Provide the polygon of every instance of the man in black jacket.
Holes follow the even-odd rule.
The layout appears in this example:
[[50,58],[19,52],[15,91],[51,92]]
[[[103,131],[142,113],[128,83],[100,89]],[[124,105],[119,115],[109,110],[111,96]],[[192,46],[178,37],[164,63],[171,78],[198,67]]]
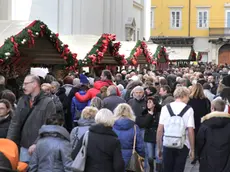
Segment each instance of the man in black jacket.
[[230,166],[230,130],[230,114],[224,112],[225,106],[225,102],[219,99],[212,102],[212,112],[201,119],[202,124],[197,135],[197,146],[198,154],[200,162],[200,172],[215,172],[219,171],[224,172],[229,172]]
[[20,161],[29,163],[30,159],[30,156],[34,147],[34,144],[38,136],[38,132],[41,127],[45,122],[46,118],[50,115],[56,112],[55,104],[51,98],[44,95],[40,88],[40,80],[37,76],[33,75],[28,75],[24,80],[23,85],[24,95],[20,98],[9,128],[7,138],[10,139],[20,146]]

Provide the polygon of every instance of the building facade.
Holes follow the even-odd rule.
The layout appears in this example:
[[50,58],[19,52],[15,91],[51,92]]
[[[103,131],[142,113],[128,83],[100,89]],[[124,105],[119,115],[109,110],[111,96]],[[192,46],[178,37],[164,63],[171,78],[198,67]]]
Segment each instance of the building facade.
[[229,44],[230,32],[230,1],[224,0],[186,0],[188,1],[180,0],[157,0],[159,1],[152,0],[151,5],[151,20],[150,18],[151,26],[151,36],[153,40],[165,39],[165,37],[173,42],[174,37],[179,37],[186,41],[182,42],[189,46],[188,42],[188,38],[193,38],[193,46],[196,52],[199,52],[203,54],[203,61],[219,63],[219,64],[230,63],[230,48]]
[[100,35],[104,33],[113,33],[117,35],[117,39],[122,41],[144,39],[142,38],[149,39],[150,35],[150,15],[151,0],[81,0],[0,0],[0,20],[34,20],[38,19],[44,22],[54,31],[63,35],[78,34],[83,34]]

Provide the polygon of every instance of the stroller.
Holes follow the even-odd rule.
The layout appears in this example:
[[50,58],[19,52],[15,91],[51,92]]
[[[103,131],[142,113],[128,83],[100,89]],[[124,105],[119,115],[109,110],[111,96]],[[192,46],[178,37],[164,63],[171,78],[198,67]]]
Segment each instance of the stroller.
[[19,154],[17,145],[12,141],[8,139],[0,139],[0,171],[3,172],[26,172],[28,166],[26,163],[20,162],[19,161]]

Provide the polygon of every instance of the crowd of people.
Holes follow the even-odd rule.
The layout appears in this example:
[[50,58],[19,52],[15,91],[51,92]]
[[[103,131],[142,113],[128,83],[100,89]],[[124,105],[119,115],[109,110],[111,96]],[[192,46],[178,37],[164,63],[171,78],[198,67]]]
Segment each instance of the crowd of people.
[[[230,68],[226,66],[219,66],[212,64],[199,64],[199,65],[186,67],[172,66],[166,71],[153,71],[146,69],[140,72],[123,70],[113,75],[110,70],[103,70],[100,76],[91,77],[88,73],[70,74],[59,81],[51,72],[43,79],[38,76],[30,74],[25,77],[22,86],[24,95],[17,99],[14,90],[9,89],[4,76],[0,76],[0,144],[9,145],[13,144],[18,147],[19,155],[12,155],[0,149],[0,169],[7,171],[52,172],[68,172],[73,171],[73,163],[85,142],[85,137],[87,133],[87,150],[85,172],[119,172],[126,171],[133,153],[133,146],[140,158],[140,164],[145,172],[184,172],[185,166],[189,156],[192,164],[200,163],[200,172],[229,172],[230,166],[230,105]],[[21,163],[27,164],[23,169],[19,167]],[[10,157],[20,156],[16,160]]]

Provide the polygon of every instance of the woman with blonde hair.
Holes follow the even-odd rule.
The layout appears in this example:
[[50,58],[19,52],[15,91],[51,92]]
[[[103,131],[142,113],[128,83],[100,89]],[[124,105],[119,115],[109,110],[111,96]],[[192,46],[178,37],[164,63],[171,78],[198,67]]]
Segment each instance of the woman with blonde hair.
[[[203,88],[201,84],[199,83],[197,83],[192,86],[192,90],[190,95],[190,99],[188,103],[188,105],[189,105],[193,108],[194,112],[195,130],[195,136],[196,136],[199,130],[201,123],[201,118],[206,115],[210,113],[211,111],[211,104],[209,100],[204,94]],[[192,162],[193,163],[197,162],[196,161],[196,160]]]
[[122,103],[117,106],[114,111],[115,121],[113,128],[114,132],[118,135],[118,139],[120,140],[122,151],[122,156],[125,162],[125,166],[127,166],[132,154],[133,145],[134,141],[135,131],[134,126],[136,129],[136,145],[135,149],[140,156],[144,157],[145,153],[144,146],[144,142],[142,136],[141,138],[141,133],[139,128],[135,123],[135,117],[134,113],[132,109],[128,104],[124,103]]

